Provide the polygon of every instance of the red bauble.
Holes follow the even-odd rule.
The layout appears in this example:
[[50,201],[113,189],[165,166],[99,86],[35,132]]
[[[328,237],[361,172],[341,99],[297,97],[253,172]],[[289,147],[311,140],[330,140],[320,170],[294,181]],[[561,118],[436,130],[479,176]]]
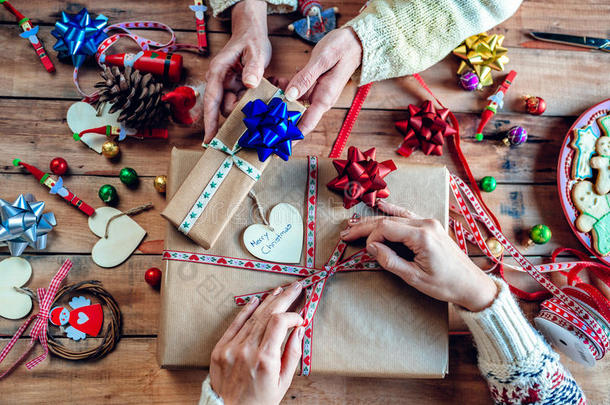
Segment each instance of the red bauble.
[[55,157],[50,163],[50,169],[53,174],[58,175],[62,175],[66,173],[68,169],[68,164],[66,160],[60,157]]
[[528,96],[525,101],[526,111],[530,114],[535,115],[539,115],[543,114],[546,109],[546,104],[545,100],[539,97],[533,96]]
[[149,269],[148,269],[145,274],[145,281],[152,287],[156,289],[160,289],[162,273],[160,269],[154,267]]

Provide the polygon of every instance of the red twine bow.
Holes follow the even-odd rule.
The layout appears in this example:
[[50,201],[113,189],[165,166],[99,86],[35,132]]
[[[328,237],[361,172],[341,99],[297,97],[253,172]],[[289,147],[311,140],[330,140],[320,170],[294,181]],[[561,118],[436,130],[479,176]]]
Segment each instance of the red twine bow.
[[397,151],[401,155],[407,157],[419,146],[426,155],[442,155],[442,149],[444,142],[444,138],[450,136],[457,134],[456,129],[451,126],[446,120],[450,112],[447,108],[436,109],[431,101],[427,100],[418,107],[412,104],[408,106],[409,119],[395,122],[396,128],[405,135],[402,143]]
[[350,146],[348,150],[348,159],[337,159],[332,161],[339,175],[329,182],[327,186],[330,190],[344,193],[343,205],[347,210],[361,201],[371,207],[375,207],[377,198],[385,198],[389,196],[389,192],[386,182],[382,179],[392,171],[396,170],[396,166],[392,160],[387,160],[380,163],[375,160],[376,149],[372,148],[363,153],[356,147]]
[[26,369],[31,369],[46,359],[48,352],[47,334],[49,318],[50,307],[56,295],[61,283],[67,275],[72,266],[72,263],[68,258],[63,264],[51,281],[48,289],[41,288],[37,289],[37,293],[39,302],[39,313],[30,317],[18,330],[0,354],[0,363],[4,360],[19,338],[25,331],[31,322],[36,319],[30,335],[31,339],[27,349],[4,373],[0,374],[0,380],[7,375],[29,354],[37,340],[39,340],[44,350],[42,354],[26,364]]

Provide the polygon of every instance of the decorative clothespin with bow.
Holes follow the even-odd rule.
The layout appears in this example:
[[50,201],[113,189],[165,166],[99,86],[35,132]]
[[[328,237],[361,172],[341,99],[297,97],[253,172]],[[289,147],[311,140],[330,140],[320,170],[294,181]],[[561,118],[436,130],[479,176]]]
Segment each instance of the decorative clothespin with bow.
[[196,23],[196,30],[199,48],[199,52],[205,55],[209,53],[207,38],[206,28],[205,23],[205,14],[204,14],[207,9],[202,0],[194,0],[194,4],[189,6],[190,10],[191,10],[195,13]]

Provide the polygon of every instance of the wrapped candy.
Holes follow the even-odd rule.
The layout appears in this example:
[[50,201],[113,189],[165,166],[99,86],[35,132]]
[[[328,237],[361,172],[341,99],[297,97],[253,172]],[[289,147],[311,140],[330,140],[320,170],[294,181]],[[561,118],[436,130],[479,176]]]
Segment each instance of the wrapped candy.
[[504,71],[504,66],[509,60],[506,54],[508,50],[501,46],[505,36],[497,34],[489,35],[485,32],[467,38],[462,44],[453,50],[453,54],[462,59],[457,71],[458,74],[462,74],[469,69],[473,70],[479,78],[483,87],[493,84],[493,80],[491,74],[491,70]]
[[0,245],[8,245],[11,256],[20,256],[27,246],[40,250],[45,249],[47,242],[47,235],[57,223],[54,214],[49,212],[43,214],[45,203],[42,201],[35,201],[32,194],[22,194],[11,204],[0,198]]
[[261,162],[266,161],[269,156],[274,153],[287,162],[291,154],[292,146],[292,141],[304,139],[303,135],[296,125],[303,112],[298,111],[289,111],[285,102],[278,97],[273,97],[267,105],[260,99],[253,100],[247,103],[242,110],[245,116],[243,121],[247,129],[238,142],[240,147],[256,149]]
[[405,135],[404,139],[397,152],[403,156],[408,157],[419,146],[426,155],[442,155],[442,149],[444,142],[444,138],[458,133],[446,120],[449,114],[449,110],[444,108],[437,110],[430,101],[425,101],[421,106],[409,105],[408,108],[409,118],[405,120],[395,122],[396,128]]
[[340,159],[333,160],[333,164],[338,172],[338,176],[329,182],[327,186],[329,189],[344,194],[343,204],[347,210],[362,201],[367,205],[371,207],[375,206],[378,198],[385,198],[389,196],[389,192],[386,182],[382,179],[397,168],[392,160],[381,162],[375,161],[376,149],[372,148],[363,153],[356,147],[351,146],[348,150],[348,160]]
[[467,91],[474,91],[479,89],[482,87],[480,83],[479,77],[474,72],[471,71],[464,73],[460,76],[459,80],[459,84],[461,88]]
[[526,129],[521,126],[513,126],[507,133],[507,137],[502,141],[508,146],[515,145],[520,145],[526,142],[528,134]]
[[546,109],[546,104],[545,100],[540,97],[534,96],[528,96],[525,100],[525,105],[526,111],[530,114],[535,115],[539,115],[543,114]]

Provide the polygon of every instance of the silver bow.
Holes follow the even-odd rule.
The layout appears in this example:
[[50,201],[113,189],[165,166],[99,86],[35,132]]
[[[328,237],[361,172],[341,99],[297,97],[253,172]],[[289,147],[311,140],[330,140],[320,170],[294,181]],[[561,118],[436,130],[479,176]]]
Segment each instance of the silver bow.
[[20,256],[28,245],[38,250],[46,248],[47,240],[47,233],[51,231],[56,224],[56,220],[54,214],[49,212],[43,214],[45,204],[42,200],[36,202],[32,194],[21,194],[12,205],[0,198],[0,246],[7,245],[12,256]]

